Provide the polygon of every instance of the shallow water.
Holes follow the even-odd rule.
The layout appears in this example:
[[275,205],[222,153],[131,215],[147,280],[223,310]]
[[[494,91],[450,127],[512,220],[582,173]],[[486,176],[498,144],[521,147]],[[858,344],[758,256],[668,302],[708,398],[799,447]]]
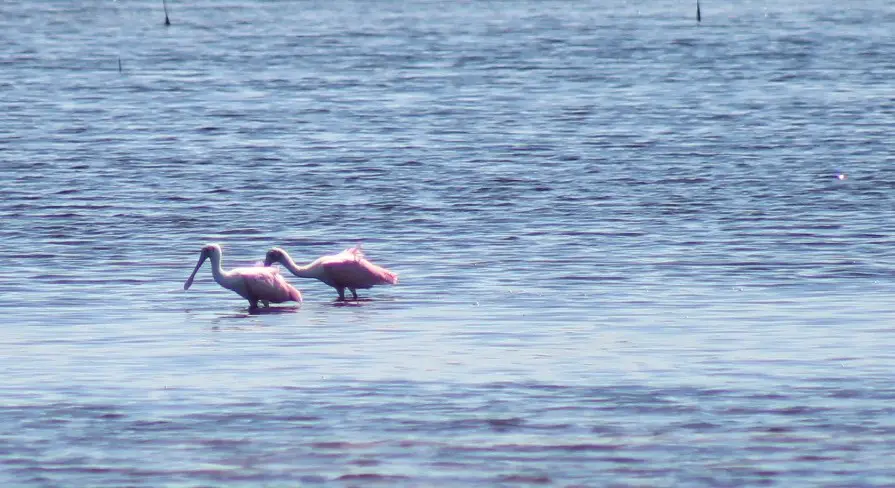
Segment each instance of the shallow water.
[[[763,2],[702,5],[703,22],[674,2],[338,2],[173,3],[168,29],[158,6],[150,3],[37,1],[0,6],[2,112],[0,116],[0,372],[0,482],[22,486],[381,485],[871,486],[895,484],[892,365],[895,348],[892,146],[895,6],[879,0],[843,5],[816,0],[794,6]],[[181,288],[206,241],[223,243],[225,268],[253,264],[276,244],[303,261],[362,242],[370,259],[400,274],[400,285],[363,291],[360,303],[336,303],[335,292],[318,282],[289,278],[306,296],[303,305],[249,315],[246,301],[213,283],[207,264],[188,293]]]

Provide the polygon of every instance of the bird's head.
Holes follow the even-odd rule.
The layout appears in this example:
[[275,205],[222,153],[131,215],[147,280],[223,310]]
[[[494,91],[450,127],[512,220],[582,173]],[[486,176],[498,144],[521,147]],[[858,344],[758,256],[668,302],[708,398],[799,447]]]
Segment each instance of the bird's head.
[[278,262],[282,263],[285,259],[286,254],[285,251],[279,248],[272,248],[267,252],[265,257],[264,266],[269,266],[273,263]]
[[203,247],[201,251],[201,255],[206,259],[216,255],[219,256],[222,254],[222,250],[220,244],[210,243],[212,244],[207,244]]
[[192,284],[196,274],[206,259],[212,258],[213,262],[215,258],[220,259],[222,252],[220,245],[216,244],[206,244],[201,250],[199,259],[192,273],[184,284],[184,290],[189,289]]

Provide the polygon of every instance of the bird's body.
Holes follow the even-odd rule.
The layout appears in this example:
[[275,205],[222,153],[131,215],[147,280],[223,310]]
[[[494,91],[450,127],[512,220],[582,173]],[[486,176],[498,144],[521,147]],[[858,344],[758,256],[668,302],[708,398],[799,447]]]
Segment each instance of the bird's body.
[[212,273],[215,281],[223,287],[231,290],[249,301],[250,309],[257,309],[259,301],[267,306],[271,303],[279,303],[291,301],[302,303],[301,292],[285,281],[278,268],[257,266],[236,268],[226,271],[221,268],[222,252],[220,247],[213,243],[202,248],[199,261],[193,272],[184,285],[184,290],[189,289],[196,274],[206,259],[211,259]]
[[367,289],[376,285],[389,284],[398,284],[398,275],[367,260],[359,247],[353,247],[335,255],[323,256],[305,266],[298,266],[284,249],[274,248],[268,251],[264,263],[266,267],[275,262],[279,262],[295,276],[309,278],[315,278],[336,289],[340,299],[344,300],[345,288],[352,292],[353,298],[358,299],[356,289]]

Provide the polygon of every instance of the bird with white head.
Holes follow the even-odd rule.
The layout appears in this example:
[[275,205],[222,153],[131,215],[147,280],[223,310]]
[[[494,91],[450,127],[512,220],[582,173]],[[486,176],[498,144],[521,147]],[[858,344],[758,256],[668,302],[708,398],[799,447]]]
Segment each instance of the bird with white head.
[[345,289],[349,289],[354,299],[358,300],[357,289],[368,289],[376,285],[393,284],[398,284],[398,274],[370,262],[359,247],[353,247],[335,255],[323,256],[304,266],[297,265],[285,250],[278,248],[271,248],[266,255],[264,265],[269,266],[274,263],[280,263],[294,275],[298,277],[314,278],[336,289],[340,300],[345,300]]
[[260,301],[266,308],[271,303],[280,303],[292,301],[302,303],[301,292],[285,281],[278,268],[257,266],[236,268],[225,272],[222,267],[222,248],[216,244],[208,244],[202,248],[199,260],[193,272],[184,284],[184,290],[189,289],[196,275],[206,259],[211,261],[213,278],[219,285],[232,291],[249,301],[250,310],[257,309]]

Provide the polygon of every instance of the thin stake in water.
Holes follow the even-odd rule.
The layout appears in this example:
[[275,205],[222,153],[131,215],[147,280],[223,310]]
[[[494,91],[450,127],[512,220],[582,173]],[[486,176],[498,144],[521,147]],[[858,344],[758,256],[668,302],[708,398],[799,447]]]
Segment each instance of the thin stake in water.
[[697,0],[697,10],[696,14],[697,18],[697,22],[701,22],[701,14],[699,0]]
[[122,71],[122,65],[120,55],[118,58],[118,70],[120,74]]
[[163,0],[163,7],[165,15],[165,23],[166,27],[171,25],[168,14],[167,8],[167,4],[166,0]]

